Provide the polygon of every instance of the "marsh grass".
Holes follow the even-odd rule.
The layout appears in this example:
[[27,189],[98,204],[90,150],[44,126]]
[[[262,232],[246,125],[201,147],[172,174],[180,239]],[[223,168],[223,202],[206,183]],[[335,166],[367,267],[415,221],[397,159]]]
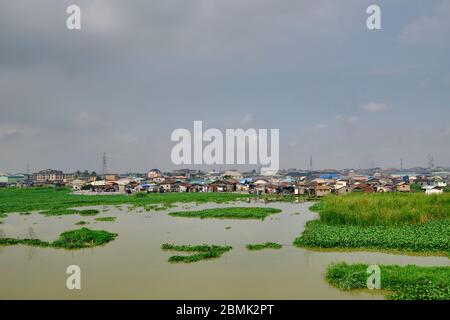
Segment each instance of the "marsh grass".
[[72,215],[77,214],[83,216],[94,216],[98,214],[99,214],[99,210],[93,209],[89,209],[79,210],[71,209],[65,208],[67,209],[54,209],[41,212],[40,213],[46,216],[55,216]]
[[223,208],[215,208],[196,211],[186,211],[172,212],[168,214],[175,217],[182,217],[199,218],[203,219],[208,218],[236,219],[263,219],[272,214],[280,213],[282,210],[273,208],[249,207],[227,207]]
[[318,199],[312,197],[301,195],[281,194],[263,194],[259,196],[260,199],[266,202],[298,202],[296,203],[311,201],[315,201]]
[[323,198],[322,201],[312,206],[310,209],[319,212],[321,221],[327,224],[340,225],[373,226],[400,226],[414,224],[422,224],[434,220],[445,220],[450,219],[450,194],[432,195],[427,195],[423,193],[396,193],[366,194],[354,193],[343,196],[328,196]]
[[[380,265],[382,290],[388,291],[385,298],[393,300],[450,300],[450,267],[421,267],[413,265],[404,266],[390,265]],[[343,290],[362,289],[367,287],[367,282],[368,276],[367,271],[368,265],[362,264],[349,265],[345,263],[331,264],[327,269],[326,276],[327,282],[336,287]]]
[[101,230],[91,230],[87,228],[82,228],[75,230],[67,231],[61,234],[58,239],[52,242],[44,241],[37,239],[27,239],[5,238],[0,238],[0,245],[14,245],[21,244],[33,246],[57,248],[68,249],[77,249],[88,248],[103,245],[115,239],[119,235]]
[[246,247],[249,250],[253,251],[257,250],[270,249],[281,249],[282,247],[282,245],[277,243],[269,242],[265,242],[267,243],[259,244],[247,244]]
[[78,221],[80,222],[76,222],[75,225],[85,225],[90,223],[86,221]]
[[71,194],[71,190],[64,188],[57,192],[55,188],[2,188],[0,191],[0,214],[14,212],[25,212],[37,210],[55,212],[54,210],[66,209],[79,207],[90,206],[110,205],[119,206],[123,204],[128,204],[143,207],[150,204],[157,204],[170,205],[177,202],[182,203],[192,202],[203,203],[211,202],[222,203],[254,197],[254,195],[231,193],[171,193],[149,194],[143,197],[132,196],[128,195],[77,195]]
[[169,257],[168,261],[172,263],[178,263],[182,262],[185,263],[189,263],[196,262],[201,260],[217,258],[221,257],[224,253],[232,249],[232,246],[205,245],[177,245],[165,243],[160,247],[165,250],[184,252],[191,253],[190,255],[176,255]]
[[98,217],[100,218],[96,218],[95,220],[101,222],[114,222],[116,221],[116,217]]

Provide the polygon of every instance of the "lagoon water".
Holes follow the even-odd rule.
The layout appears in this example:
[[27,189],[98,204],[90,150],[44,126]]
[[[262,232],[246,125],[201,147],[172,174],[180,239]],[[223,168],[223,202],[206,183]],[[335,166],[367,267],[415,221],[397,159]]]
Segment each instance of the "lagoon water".
[[[120,234],[115,240],[102,247],[70,251],[59,249],[22,246],[0,246],[0,299],[384,299],[381,292],[366,290],[346,292],[330,287],[324,279],[325,267],[333,262],[380,264],[414,264],[424,266],[450,266],[450,259],[443,257],[410,256],[371,252],[328,252],[314,251],[292,247],[293,240],[300,235],[306,222],[317,218],[316,214],[308,210],[310,203],[241,203],[231,204],[237,206],[268,206],[282,209],[281,213],[270,216],[263,221],[256,220],[206,219],[170,217],[167,212],[188,209],[201,209],[226,206],[222,204],[182,204],[165,211],[128,210],[128,206],[114,207],[95,207],[104,212],[94,217],[83,217],[76,215],[56,217],[46,217],[37,213],[30,215],[9,214],[0,226],[0,236],[23,238],[33,236],[39,239],[53,241],[64,231],[80,228],[74,224],[82,220],[91,222],[86,227],[93,229],[101,229]],[[231,245],[233,249],[217,259],[187,264],[171,264],[166,261],[173,253],[161,250],[162,243]],[[69,265],[78,265],[81,269],[81,290],[67,290],[66,285],[66,270]],[[248,251],[244,245],[251,243],[261,243],[269,241],[284,244],[281,250]],[[95,217],[116,216],[116,222],[96,222]]]

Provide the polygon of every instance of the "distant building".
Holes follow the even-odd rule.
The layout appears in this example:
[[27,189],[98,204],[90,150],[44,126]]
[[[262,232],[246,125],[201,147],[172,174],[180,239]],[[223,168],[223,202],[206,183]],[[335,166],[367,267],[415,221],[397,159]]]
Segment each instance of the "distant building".
[[163,176],[161,171],[158,169],[153,169],[149,171],[147,176],[148,176],[149,179],[153,179],[162,177]]
[[50,169],[46,169],[33,174],[33,179],[37,181],[38,182],[60,182],[70,180],[74,178],[74,174],[66,174],[62,172],[64,171]]
[[23,175],[1,175],[0,178],[0,183],[9,184],[14,184],[22,182],[27,178]]
[[105,180],[108,181],[115,181],[120,179],[118,178],[120,178],[118,174],[106,174],[105,176]]
[[34,179],[39,182],[45,182],[62,181],[64,178],[64,174],[62,171],[50,169],[46,169],[34,174]]
[[396,190],[399,192],[410,192],[411,190],[410,184],[409,184],[405,182],[401,182],[396,185]]
[[443,188],[438,186],[426,186],[422,188],[428,196],[429,195],[438,194],[442,194],[443,192]]
[[222,175],[223,178],[227,178],[228,177],[234,179],[241,179],[243,178],[242,173],[236,170],[227,170],[229,171],[225,171]]

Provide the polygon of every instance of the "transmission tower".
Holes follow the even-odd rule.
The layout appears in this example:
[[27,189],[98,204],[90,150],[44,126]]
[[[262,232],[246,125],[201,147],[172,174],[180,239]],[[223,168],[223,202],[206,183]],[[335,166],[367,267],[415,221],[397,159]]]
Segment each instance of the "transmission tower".
[[428,167],[429,171],[432,171],[434,168],[434,158],[430,155],[432,154],[428,154]]
[[107,159],[105,151],[103,154],[102,174],[104,177],[107,173]]

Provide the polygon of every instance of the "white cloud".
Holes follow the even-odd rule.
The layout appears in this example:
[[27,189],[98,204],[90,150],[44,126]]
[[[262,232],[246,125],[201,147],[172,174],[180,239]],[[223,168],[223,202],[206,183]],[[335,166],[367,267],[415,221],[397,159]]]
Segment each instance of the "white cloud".
[[338,114],[335,118],[336,122],[344,124],[355,124],[358,120],[359,119],[355,116],[347,116],[340,114]]
[[447,127],[447,129],[446,127],[442,133],[442,136],[445,137],[446,137],[450,136],[450,127]]
[[448,36],[450,32],[450,2],[446,1],[442,1],[436,8],[434,14],[425,16],[420,16],[404,27],[399,36],[401,41],[409,44],[440,45],[446,45],[448,42]]
[[253,119],[253,115],[252,113],[248,113],[246,114],[245,114],[242,120],[242,123],[245,124],[249,124]]
[[317,131],[325,129],[328,127],[326,124],[317,124],[313,126],[313,130]]
[[365,111],[367,112],[374,113],[387,111],[391,110],[391,107],[388,105],[383,103],[373,102],[370,102],[363,104],[361,108]]
[[85,111],[81,111],[75,116],[73,121],[76,128],[81,129],[90,129],[95,128],[98,126],[102,125],[102,123],[101,119],[97,116],[92,114]]
[[0,125],[0,138],[7,138],[14,135],[19,133],[20,132],[20,128],[18,126],[12,125]]
[[115,135],[119,143],[129,145],[137,145],[141,143],[142,142],[140,138],[136,135],[132,133],[126,132],[117,132]]

